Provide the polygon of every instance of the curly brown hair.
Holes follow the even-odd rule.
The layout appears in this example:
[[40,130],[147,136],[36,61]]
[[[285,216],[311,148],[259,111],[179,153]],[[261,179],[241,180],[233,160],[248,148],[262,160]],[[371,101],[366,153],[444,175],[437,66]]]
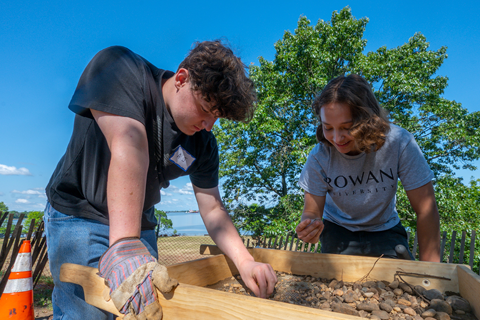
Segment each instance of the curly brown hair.
[[[340,76],[330,81],[314,101],[312,107],[316,115],[321,122],[320,110],[324,106],[333,103],[343,103],[349,106],[352,114],[353,125],[348,131],[353,138],[359,151],[367,153],[379,150],[383,145],[390,128],[387,111],[379,105],[369,84],[363,77],[355,74],[351,74],[347,76]],[[332,145],[324,136],[322,124],[320,124],[316,131],[317,141]]]
[[192,90],[200,92],[203,98],[208,102],[214,102],[210,111],[218,117],[247,122],[252,119],[255,109],[256,94],[253,82],[246,76],[246,67],[239,57],[235,56],[232,50],[224,45],[220,40],[211,41],[196,42],[194,47],[178,67],[188,69]]

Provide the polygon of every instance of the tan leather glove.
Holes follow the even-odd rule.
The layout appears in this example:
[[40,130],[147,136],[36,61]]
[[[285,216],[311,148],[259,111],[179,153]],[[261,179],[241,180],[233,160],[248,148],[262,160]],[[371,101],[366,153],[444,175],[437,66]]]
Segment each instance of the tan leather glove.
[[101,257],[99,263],[99,275],[105,279],[107,285],[110,289],[110,297],[119,312],[125,315],[124,320],[141,319],[162,319],[162,310],[157,297],[156,288],[164,293],[169,292],[178,285],[178,281],[174,279],[169,278],[166,267],[158,264],[155,258],[151,256],[148,250],[138,238],[126,238],[118,241],[109,248]]

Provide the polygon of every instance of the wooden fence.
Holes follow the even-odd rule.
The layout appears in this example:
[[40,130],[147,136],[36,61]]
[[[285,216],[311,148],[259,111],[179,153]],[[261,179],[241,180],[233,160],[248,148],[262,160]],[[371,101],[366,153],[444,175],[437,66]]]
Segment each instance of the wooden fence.
[[[476,232],[474,229],[471,233],[468,249],[466,244],[467,236],[467,232],[465,231],[461,232],[462,236],[461,237],[460,243],[458,243],[457,238],[457,231],[452,231],[451,237],[447,237],[448,234],[447,231],[442,232],[441,237],[441,252],[442,262],[448,263],[452,263],[467,264],[467,261],[463,261],[466,255],[465,253],[469,253],[469,259],[468,263],[473,270],[474,265],[475,249],[476,236]],[[415,233],[414,237],[413,246],[411,249],[413,256],[417,258],[417,234]],[[411,233],[408,233],[409,238]]]
[[22,223],[24,218],[23,212],[18,219],[12,233],[12,230],[14,215],[7,212],[3,213],[0,210],[0,226],[2,226],[8,215],[8,220],[0,252],[0,273],[2,276],[0,282],[0,295],[2,294],[6,285],[7,281],[23,240],[27,240],[31,240],[31,250],[33,271],[32,276],[33,283],[35,287],[48,260],[46,246],[46,239],[43,233],[44,229],[43,220],[34,232],[35,220],[32,218],[28,232],[24,239],[22,239],[23,229]]

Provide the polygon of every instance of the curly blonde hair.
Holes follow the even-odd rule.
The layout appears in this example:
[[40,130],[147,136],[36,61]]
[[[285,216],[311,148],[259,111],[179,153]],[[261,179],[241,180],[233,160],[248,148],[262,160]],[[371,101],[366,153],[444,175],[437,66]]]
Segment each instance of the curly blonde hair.
[[333,103],[343,103],[349,106],[352,114],[353,125],[348,131],[353,138],[359,151],[367,153],[379,150],[383,145],[390,128],[387,111],[379,105],[369,84],[363,77],[355,74],[345,76],[340,76],[330,81],[314,101],[312,107],[316,116],[320,119],[320,124],[316,131],[317,141],[332,145],[324,136],[321,122],[320,111],[323,106]]

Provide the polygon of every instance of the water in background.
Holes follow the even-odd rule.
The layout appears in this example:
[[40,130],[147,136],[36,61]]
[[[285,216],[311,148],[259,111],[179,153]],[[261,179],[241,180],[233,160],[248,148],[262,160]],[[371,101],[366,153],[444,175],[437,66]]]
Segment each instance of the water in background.
[[202,235],[208,234],[207,230],[204,224],[199,212],[167,212],[167,218],[171,220],[173,225],[173,229],[166,230],[165,234],[166,233],[171,234],[175,229],[178,233],[176,234],[193,236],[196,235]]
[[[197,236],[200,235],[202,236],[208,234],[207,230],[204,224],[199,212],[167,212],[167,218],[172,219],[173,228],[161,233],[172,234],[175,229],[179,235]],[[15,226],[18,219],[14,219],[12,225]],[[24,218],[23,222],[26,220]],[[12,231],[13,233],[13,226]],[[0,236],[3,237],[3,235]]]

